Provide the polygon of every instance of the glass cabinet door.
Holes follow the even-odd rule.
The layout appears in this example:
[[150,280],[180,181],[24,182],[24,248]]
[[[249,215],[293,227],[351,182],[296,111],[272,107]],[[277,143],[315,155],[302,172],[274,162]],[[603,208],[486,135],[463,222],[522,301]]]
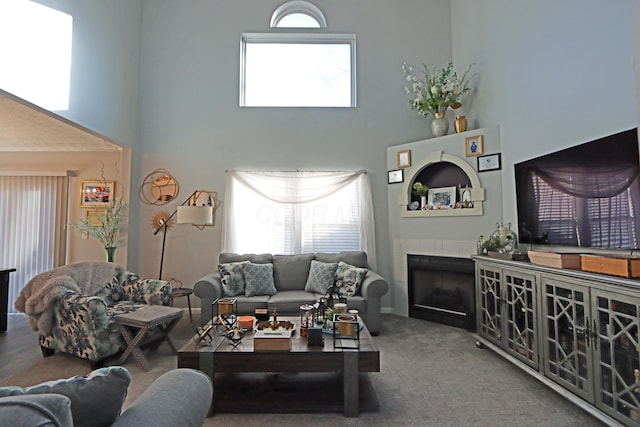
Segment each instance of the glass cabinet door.
[[501,274],[499,269],[493,270],[481,264],[477,269],[476,287],[478,286],[477,294],[478,302],[478,331],[480,335],[493,341],[497,344],[501,344],[502,336],[501,279]]
[[629,296],[601,291],[593,291],[595,300],[593,328],[597,331],[596,354],[597,365],[596,370],[597,389],[596,405],[606,412],[630,424],[640,425],[640,357],[639,330],[640,322],[638,297]]
[[546,334],[544,341],[544,350],[546,357],[544,358],[545,374],[553,380],[588,401],[593,402],[592,365],[592,359],[590,346],[589,313],[589,288],[554,280],[543,278],[541,282],[544,293],[544,321]]
[[527,274],[513,271],[504,271],[505,302],[505,312],[504,316],[506,347],[509,352],[520,360],[537,369],[538,365],[537,347],[537,332],[536,321],[537,317],[535,277]]

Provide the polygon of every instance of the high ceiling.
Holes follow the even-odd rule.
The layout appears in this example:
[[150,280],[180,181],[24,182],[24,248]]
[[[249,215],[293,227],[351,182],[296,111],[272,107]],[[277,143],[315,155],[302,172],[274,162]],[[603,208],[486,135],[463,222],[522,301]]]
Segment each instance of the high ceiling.
[[27,102],[4,91],[0,90],[0,152],[20,152],[47,151],[51,152],[70,151],[112,151],[117,146],[106,138],[81,126],[41,108]]

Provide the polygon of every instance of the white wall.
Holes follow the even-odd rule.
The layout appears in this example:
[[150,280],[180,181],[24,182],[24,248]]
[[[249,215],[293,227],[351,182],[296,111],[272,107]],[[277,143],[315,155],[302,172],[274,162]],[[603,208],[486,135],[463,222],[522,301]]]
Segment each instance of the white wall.
[[[250,0],[231,2],[154,0],[144,2],[141,71],[142,172],[147,173],[159,166],[168,169],[179,181],[181,192],[177,202],[165,207],[169,213],[196,188],[216,190],[224,204],[225,170],[240,168],[248,169],[321,170],[364,169],[370,172],[376,221],[378,269],[383,276],[390,277],[390,243],[387,230],[386,165],[386,147],[410,140],[422,139],[428,135],[428,124],[408,109],[408,100],[402,89],[404,78],[401,68],[402,61],[418,63],[422,60],[444,63],[451,57],[449,0],[390,2],[386,0],[315,1],[327,17],[329,32],[354,32],[357,38],[358,107],[353,109],[317,108],[238,108],[240,33],[250,31],[267,32],[271,15],[282,0]],[[222,218],[219,211],[215,228],[201,231],[179,224],[168,233],[163,277],[178,277],[187,286],[217,267]],[[139,270],[145,274],[158,275],[162,235],[154,236],[147,222],[161,207],[141,206]]]
[[[477,63],[478,85],[472,104],[472,120],[480,126],[500,124],[502,148],[504,221],[515,221],[516,211],[513,164],[534,157],[637,126],[638,114],[634,70],[633,40],[637,51],[638,37],[632,40],[629,0],[566,0],[562,1],[486,0],[480,2],[469,0],[451,0],[453,50],[455,63]],[[634,24],[638,23],[636,6]]]
[[[68,111],[55,111],[61,116],[86,127],[126,147],[132,147],[131,156],[127,154],[126,161],[132,164],[107,165],[109,167],[125,168],[126,176],[121,175],[127,198],[130,192],[136,197],[140,179],[139,116],[139,99],[138,94],[140,37],[142,21],[142,0],[120,0],[98,1],[70,0],[33,0],[41,4],[72,15],[73,21],[70,103]],[[137,233],[128,233],[128,251],[120,250],[118,261],[135,269],[138,253]],[[128,209],[133,228],[138,229],[138,202],[134,198]],[[97,161],[95,166],[99,172],[100,165]]]
[[[141,177],[159,166],[169,169],[181,183],[180,200],[198,187],[217,191],[224,202],[225,169],[237,168],[276,169],[334,169],[365,168],[371,172],[377,228],[379,271],[390,279],[390,237],[388,232],[386,148],[430,137],[429,123],[408,109],[400,66],[402,62],[442,65],[452,58],[459,67],[475,61],[477,89],[463,107],[472,128],[499,126],[502,151],[503,221],[514,221],[515,209],[512,163],[638,125],[637,57],[640,50],[637,34],[639,8],[633,0],[542,0],[534,2],[523,0],[404,0],[398,3],[384,0],[316,1],[327,17],[331,32],[354,32],[357,36],[358,109],[267,109],[238,107],[238,73],[239,33],[246,31],[267,31],[271,13],[283,0],[246,0],[242,2],[214,2],[207,0],[118,0],[98,2],[75,0],[38,0],[74,15],[74,43],[71,109],[60,114],[134,149],[132,193],[136,193]],[[220,242],[220,214],[215,228],[198,231],[192,227],[176,226],[167,238],[166,277],[176,276],[189,285],[215,266]],[[138,230],[139,242],[130,235],[129,263],[149,277],[157,274],[162,240],[151,233],[150,218],[160,209],[132,202],[131,221]]]

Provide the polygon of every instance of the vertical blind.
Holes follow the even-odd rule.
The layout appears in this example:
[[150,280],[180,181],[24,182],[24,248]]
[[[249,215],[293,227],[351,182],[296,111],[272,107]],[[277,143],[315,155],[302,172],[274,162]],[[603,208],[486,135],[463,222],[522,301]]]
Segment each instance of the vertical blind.
[[16,268],[17,272],[11,273],[9,291],[9,313],[17,312],[12,305],[20,291],[32,277],[51,268],[64,264],[66,248],[65,227],[67,215],[68,181],[67,176],[0,176],[0,266],[7,268]]
[[374,224],[372,201],[368,175],[363,171],[329,172],[313,172],[309,171],[289,172],[229,171],[225,194],[222,250],[227,252],[289,254],[317,252],[365,251],[371,268],[375,268],[376,262]]

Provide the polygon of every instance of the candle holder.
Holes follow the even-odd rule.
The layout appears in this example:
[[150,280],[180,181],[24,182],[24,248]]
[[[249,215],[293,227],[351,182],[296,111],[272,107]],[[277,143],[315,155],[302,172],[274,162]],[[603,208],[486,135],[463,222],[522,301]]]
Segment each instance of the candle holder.
[[300,321],[300,333],[301,337],[308,337],[308,329],[314,326],[314,306],[310,304],[304,304],[299,307]]
[[211,321],[212,324],[217,327],[222,327],[226,330],[237,328],[238,315],[237,314],[237,298],[217,298],[212,304],[212,310],[214,315]]
[[360,349],[360,330],[358,316],[349,314],[335,314],[333,321],[333,339],[334,349]]

